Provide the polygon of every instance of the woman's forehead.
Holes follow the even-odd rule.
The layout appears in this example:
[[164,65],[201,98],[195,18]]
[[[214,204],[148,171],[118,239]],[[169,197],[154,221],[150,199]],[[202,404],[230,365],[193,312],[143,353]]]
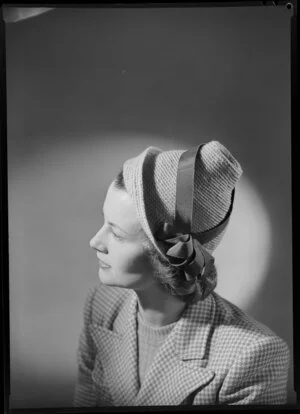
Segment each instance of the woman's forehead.
[[103,204],[103,209],[105,213],[107,221],[111,222],[130,234],[135,234],[141,230],[141,226],[137,216],[136,210],[133,202],[129,194],[124,190],[117,189],[111,184],[107,192],[105,200]]

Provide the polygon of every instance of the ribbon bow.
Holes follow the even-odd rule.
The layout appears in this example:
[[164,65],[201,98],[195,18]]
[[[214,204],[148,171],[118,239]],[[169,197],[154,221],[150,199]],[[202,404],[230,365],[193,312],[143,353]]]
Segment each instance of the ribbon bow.
[[[185,274],[186,280],[197,280],[197,277],[205,276],[209,270],[210,266],[214,263],[214,259],[202,245],[198,239],[197,241],[197,234],[191,233],[184,234],[180,233],[170,236],[170,231],[172,234],[172,226],[168,223],[164,223],[157,235],[157,239],[172,245],[165,254],[173,266],[183,268]],[[168,238],[165,238],[166,233]]]

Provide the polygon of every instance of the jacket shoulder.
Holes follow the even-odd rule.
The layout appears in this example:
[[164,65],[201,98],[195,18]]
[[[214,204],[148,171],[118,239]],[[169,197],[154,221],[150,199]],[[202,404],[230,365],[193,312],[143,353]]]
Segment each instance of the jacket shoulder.
[[288,347],[284,340],[277,335],[269,328],[262,323],[256,320],[231,302],[214,293],[213,295],[216,305],[215,326],[213,338],[213,347],[217,354],[220,353],[224,356],[226,355],[228,362],[233,361],[240,353],[253,351],[263,349],[267,350],[271,354],[277,354],[288,355],[289,351]]

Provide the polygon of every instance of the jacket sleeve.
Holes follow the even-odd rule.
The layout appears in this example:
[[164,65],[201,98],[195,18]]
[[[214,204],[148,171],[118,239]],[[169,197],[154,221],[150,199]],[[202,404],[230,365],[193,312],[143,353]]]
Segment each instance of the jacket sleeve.
[[238,355],[227,374],[219,392],[219,404],[231,405],[264,404],[268,405],[273,404],[285,404],[287,392],[287,380],[290,356],[288,347],[284,341],[276,337],[267,337],[269,338],[257,342]]
[[77,351],[77,365],[78,367],[73,404],[74,407],[81,407],[96,406],[96,395],[92,378],[92,374],[96,353],[94,343],[89,331],[89,326],[91,322],[91,313],[94,296],[96,291],[96,286],[89,291],[89,292],[85,301],[84,308],[84,319],[83,328],[80,335],[79,344]]

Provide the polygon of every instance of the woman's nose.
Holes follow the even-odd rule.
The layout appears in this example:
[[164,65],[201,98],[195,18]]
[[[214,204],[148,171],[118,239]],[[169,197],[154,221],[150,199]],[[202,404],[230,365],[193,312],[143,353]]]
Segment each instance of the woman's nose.
[[105,242],[104,244],[103,236],[101,230],[103,229],[100,229],[91,239],[89,243],[91,248],[102,251],[103,253],[107,253],[108,252]]

